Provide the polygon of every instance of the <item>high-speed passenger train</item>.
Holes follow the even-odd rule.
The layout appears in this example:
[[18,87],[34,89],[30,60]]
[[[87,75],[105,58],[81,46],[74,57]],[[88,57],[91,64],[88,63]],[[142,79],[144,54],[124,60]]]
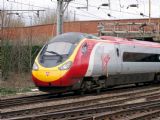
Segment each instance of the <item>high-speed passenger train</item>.
[[69,33],[65,33],[61,35],[55,37],[46,43],[37,56],[34,63],[32,73],[32,77],[35,84],[41,91],[47,91],[49,92],[61,90],[67,91],[74,90],[81,90],[85,91],[89,90],[105,88],[112,86],[128,84],[134,83],[137,84],[142,83],[146,83],[160,80],[160,44],[151,42],[140,41],[132,39],[132,40],[127,39],[108,36],[97,37],[93,35],[83,33],[71,32]]

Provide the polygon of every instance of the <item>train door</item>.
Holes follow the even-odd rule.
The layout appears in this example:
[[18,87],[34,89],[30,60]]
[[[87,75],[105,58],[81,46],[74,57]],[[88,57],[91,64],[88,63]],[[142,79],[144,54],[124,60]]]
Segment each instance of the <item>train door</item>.
[[117,74],[120,74],[121,73],[122,65],[122,56],[121,52],[120,45],[118,42],[116,45],[115,43],[115,56],[116,60],[115,58],[116,62],[116,67],[117,65],[116,70]]
[[128,58],[128,60],[133,56],[129,54],[126,53],[133,52],[134,52],[135,48],[135,45],[128,45],[130,46],[123,44],[121,44],[122,59],[122,74],[126,74],[134,72],[133,73],[136,71],[132,71],[135,69],[132,67],[136,67],[134,63],[132,62],[127,61]]

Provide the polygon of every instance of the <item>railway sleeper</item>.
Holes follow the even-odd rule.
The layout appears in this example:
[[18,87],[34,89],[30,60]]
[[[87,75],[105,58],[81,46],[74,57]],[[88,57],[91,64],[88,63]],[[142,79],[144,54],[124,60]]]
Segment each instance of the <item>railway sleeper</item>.
[[[156,117],[159,117],[160,114],[159,105],[156,106],[140,107],[131,108],[123,110],[115,111],[114,111],[110,113],[106,112],[94,114],[95,115],[86,116],[86,118],[80,120],[93,120],[94,117],[94,120],[148,120],[148,118],[156,118],[152,116],[156,115]],[[77,120],[75,119],[67,119],[70,120]],[[134,114],[139,114],[139,116],[137,116]],[[136,116],[133,118],[131,117]],[[142,118],[146,117],[145,118],[145,119]],[[141,117],[140,115],[141,113]]]
[[66,119],[71,118],[76,116],[91,115],[98,113],[102,113],[104,112],[108,113],[106,114],[108,118],[116,118],[114,117],[118,118],[115,116],[121,117],[128,115],[134,114],[138,111],[139,113],[139,111],[143,112],[149,110],[155,110],[160,109],[160,102],[156,102],[154,103],[155,102],[148,104],[144,105],[140,105],[137,107],[134,106],[130,108],[125,109],[122,107],[119,106],[117,107],[122,109],[117,109],[116,106],[114,110],[113,107],[114,106],[108,107],[109,106],[105,107],[88,108],[86,108],[74,110],[63,111],[51,113],[44,114],[38,115],[32,115],[34,116],[30,115],[31,116],[17,117],[9,120],[15,120],[15,119],[17,120],[36,119],[36,120],[48,118],[46,119],[60,119],[64,118]]
[[[141,113],[137,115],[130,116],[129,119],[126,120],[149,120],[154,119],[160,117],[160,110],[155,110],[148,112],[149,111]],[[124,120],[126,119],[121,119]]]
[[[65,107],[67,110],[69,106],[70,107],[71,107],[71,104],[65,104],[65,106],[64,104],[62,108],[62,105],[54,106],[52,106],[44,108],[38,108],[34,109],[34,111],[38,111],[37,112],[39,111],[44,113],[44,109],[48,111],[56,111],[53,109],[61,110]],[[100,106],[104,106],[111,105],[120,104],[121,102],[121,104],[125,102],[127,100],[132,100],[136,98],[136,96],[132,96],[132,97],[127,98],[124,100],[125,99],[119,100],[117,98],[115,102],[114,100],[112,101],[106,101],[107,103],[100,104]],[[29,110],[29,109],[27,110],[19,111],[15,111],[8,113],[2,113],[0,114],[4,117],[2,118],[7,118],[4,116],[8,115],[9,117],[9,115],[13,117],[18,114],[25,115],[25,111],[26,112],[29,114],[33,113],[28,111],[33,111],[33,110]],[[155,93],[156,94],[150,94],[149,96],[145,96],[147,97],[146,100],[148,101],[155,100],[159,99],[159,94]],[[81,106],[83,105],[84,107],[88,105],[88,107],[92,104],[87,104],[88,102],[86,101],[82,103],[78,102],[76,102],[77,105],[75,106]],[[99,104],[96,104],[96,101],[100,99],[93,100],[95,101],[95,104],[99,106]],[[107,100],[107,99],[108,98],[102,98],[105,100]],[[146,97],[144,96],[139,96],[140,98],[142,97]],[[108,99],[108,100],[109,100],[109,98],[115,98],[113,97],[109,97]],[[73,109],[75,107],[70,108]],[[91,102],[89,99],[90,103],[91,103]],[[78,109],[77,107],[76,109]]]

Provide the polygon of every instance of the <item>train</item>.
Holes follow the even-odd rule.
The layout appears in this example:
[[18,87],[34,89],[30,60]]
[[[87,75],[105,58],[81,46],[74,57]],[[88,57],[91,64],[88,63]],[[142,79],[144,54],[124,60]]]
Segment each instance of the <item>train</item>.
[[38,54],[33,65],[32,74],[32,79],[35,84],[39,89],[41,91],[49,92],[60,91],[85,91],[96,90],[98,91],[104,88],[112,87],[121,85],[134,84],[158,82],[160,81],[160,43],[143,41],[139,41],[135,39],[120,38],[111,36],[104,36],[98,37],[94,35],[90,34],[75,32],[69,32],[57,36],[49,40],[42,48]]

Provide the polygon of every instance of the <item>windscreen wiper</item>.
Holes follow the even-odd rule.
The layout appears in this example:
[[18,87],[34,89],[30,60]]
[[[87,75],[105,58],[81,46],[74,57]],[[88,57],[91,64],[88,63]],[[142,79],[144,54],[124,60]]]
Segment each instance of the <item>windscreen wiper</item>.
[[59,54],[59,53],[52,51],[45,51],[52,54],[54,54],[60,57],[60,62],[63,58],[62,55]]

